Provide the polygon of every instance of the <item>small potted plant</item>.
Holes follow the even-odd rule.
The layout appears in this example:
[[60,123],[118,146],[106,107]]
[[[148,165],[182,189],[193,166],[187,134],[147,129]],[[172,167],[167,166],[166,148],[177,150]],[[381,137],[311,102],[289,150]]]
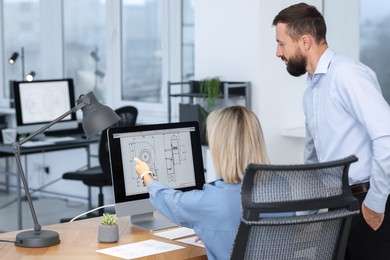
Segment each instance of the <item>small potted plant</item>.
[[117,223],[117,218],[115,214],[104,213],[102,217],[101,218],[101,223],[98,228],[98,241],[104,243],[113,243],[118,241],[119,239],[119,231]]
[[200,92],[205,100],[204,109],[209,113],[215,109],[217,105],[216,103],[218,99],[222,98],[221,86],[222,88],[221,82],[219,77],[210,77],[212,78],[207,78],[203,79],[200,83]]

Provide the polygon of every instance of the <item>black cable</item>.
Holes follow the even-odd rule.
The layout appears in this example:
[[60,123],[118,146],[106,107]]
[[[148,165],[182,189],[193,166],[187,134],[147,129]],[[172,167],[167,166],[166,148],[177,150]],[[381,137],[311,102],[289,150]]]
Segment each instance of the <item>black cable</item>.
[[6,240],[2,240],[1,238],[0,242],[14,243],[15,245],[16,241]]

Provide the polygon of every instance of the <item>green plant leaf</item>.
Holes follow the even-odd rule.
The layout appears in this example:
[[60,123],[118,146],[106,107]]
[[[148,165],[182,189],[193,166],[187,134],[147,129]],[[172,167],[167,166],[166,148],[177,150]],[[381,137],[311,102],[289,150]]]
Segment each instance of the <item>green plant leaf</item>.
[[116,214],[103,213],[103,216],[101,218],[101,224],[106,226],[115,225],[117,220],[117,218]]
[[222,95],[220,88],[220,86],[221,82],[219,77],[210,77],[212,78],[207,78],[203,79],[200,83],[200,92],[205,99],[207,103],[208,108],[206,109],[209,111],[214,110],[216,102],[216,99],[220,98]]

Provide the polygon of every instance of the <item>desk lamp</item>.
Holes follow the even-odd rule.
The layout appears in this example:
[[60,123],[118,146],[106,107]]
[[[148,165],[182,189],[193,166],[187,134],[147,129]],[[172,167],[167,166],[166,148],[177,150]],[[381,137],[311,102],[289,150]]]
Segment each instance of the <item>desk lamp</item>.
[[31,140],[36,136],[40,134],[67,116],[81,109],[83,113],[82,125],[85,135],[89,138],[97,134],[117,122],[120,118],[112,109],[98,102],[98,101],[92,91],[85,95],[81,95],[76,102],[76,106],[70,109],[70,110],[20,141],[13,144],[13,149],[20,176],[22,181],[26,196],[34,222],[34,230],[23,231],[23,232],[17,234],[15,245],[18,246],[31,248],[46,247],[59,244],[60,242],[59,235],[57,232],[48,230],[41,230],[41,226],[38,222],[36,214],[33,206],[31,197],[23,168],[21,163],[20,154],[20,146],[25,143]]

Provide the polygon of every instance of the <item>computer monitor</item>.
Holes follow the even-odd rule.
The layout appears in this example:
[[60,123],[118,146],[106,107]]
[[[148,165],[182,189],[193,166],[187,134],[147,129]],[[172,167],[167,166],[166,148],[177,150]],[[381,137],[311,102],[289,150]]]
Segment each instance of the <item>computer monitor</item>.
[[110,161],[115,202],[116,214],[119,216],[131,216],[130,220],[133,225],[150,230],[155,230],[174,226],[174,224],[169,222],[164,222],[159,219],[154,218],[154,209],[149,200],[149,194],[136,173],[134,157],[141,159],[149,165],[151,169],[157,176],[158,180],[172,188],[187,191],[194,189],[202,189],[205,181],[199,130],[198,122],[182,122],[177,123],[146,125],[140,125],[132,127],[109,128],[107,132],[108,137]]
[[[14,97],[16,117],[17,134],[27,134],[35,132],[42,127],[65,113],[75,106],[74,87],[72,79],[58,79],[54,80],[42,80],[29,82],[23,81],[14,83]],[[76,129],[78,128],[78,123],[76,113],[72,113],[56,124],[55,124],[46,131],[54,131]]]

